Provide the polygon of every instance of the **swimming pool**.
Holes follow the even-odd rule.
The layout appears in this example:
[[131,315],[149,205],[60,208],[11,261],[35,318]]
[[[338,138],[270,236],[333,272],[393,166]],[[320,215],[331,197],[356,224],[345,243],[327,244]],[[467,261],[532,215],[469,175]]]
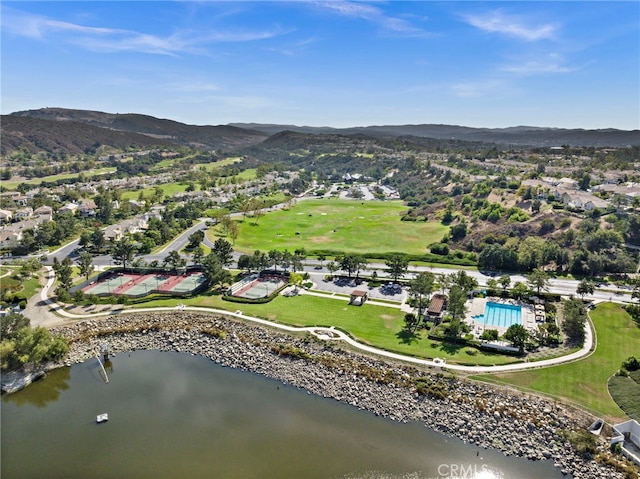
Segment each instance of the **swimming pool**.
[[522,324],[522,311],[520,306],[493,302],[489,302],[486,303],[484,315],[480,315],[474,316],[473,319],[482,323],[488,326],[508,327],[514,324]]

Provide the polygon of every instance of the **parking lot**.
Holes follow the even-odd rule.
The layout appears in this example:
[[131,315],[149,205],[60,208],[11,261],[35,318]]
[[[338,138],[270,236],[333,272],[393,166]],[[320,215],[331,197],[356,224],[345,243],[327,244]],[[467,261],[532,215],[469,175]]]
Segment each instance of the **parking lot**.
[[356,289],[367,291],[370,299],[382,299],[402,302],[407,293],[400,285],[386,282],[380,287],[369,287],[368,282],[361,279],[338,277],[333,281],[324,281],[325,274],[319,273],[311,273],[311,278],[315,284],[315,289],[329,293],[337,293],[349,295]]

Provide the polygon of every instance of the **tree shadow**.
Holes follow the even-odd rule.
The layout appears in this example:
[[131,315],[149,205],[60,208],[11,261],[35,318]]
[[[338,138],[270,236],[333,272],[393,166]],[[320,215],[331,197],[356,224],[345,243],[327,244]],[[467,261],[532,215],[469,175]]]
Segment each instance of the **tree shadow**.
[[439,349],[444,352],[453,355],[459,353],[465,346],[464,344],[456,343],[450,341],[444,340],[442,340]]
[[410,330],[406,328],[404,328],[395,335],[400,341],[400,343],[410,345],[418,342],[419,336],[414,330]]

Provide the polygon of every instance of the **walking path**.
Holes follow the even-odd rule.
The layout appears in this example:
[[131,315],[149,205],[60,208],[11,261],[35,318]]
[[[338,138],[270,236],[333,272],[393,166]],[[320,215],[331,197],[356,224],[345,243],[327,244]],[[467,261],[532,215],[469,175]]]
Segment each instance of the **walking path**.
[[[356,348],[366,352],[380,356],[415,364],[472,373],[498,372],[523,370],[550,366],[577,360],[590,355],[594,342],[594,337],[590,322],[586,328],[584,345],[580,350],[565,356],[538,361],[495,366],[467,366],[447,363],[441,359],[427,360],[403,355],[383,350],[360,343],[341,331],[334,328],[304,327],[297,327],[285,325],[243,314],[240,310],[233,312],[213,308],[179,305],[178,307],[128,308],[118,304],[117,309],[109,309],[94,313],[74,314],[64,310],[64,307],[48,297],[48,293],[55,280],[55,275],[51,267],[46,267],[48,276],[47,283],[40,292],[40,299],[35,306],[38,311],[32,310],[31,318],[36,318],[33,325],[50,327],[64,324],[70,320],[86,319],[126,313],[185,310],[230,315],[238,318],[291,332],[308,332],[323,340],[330,340],[343,341]],[[339,296],[308,291],[304,293],[337,299],[347,299]],[[385,306],[394,306],[387,303],[378,303]]]

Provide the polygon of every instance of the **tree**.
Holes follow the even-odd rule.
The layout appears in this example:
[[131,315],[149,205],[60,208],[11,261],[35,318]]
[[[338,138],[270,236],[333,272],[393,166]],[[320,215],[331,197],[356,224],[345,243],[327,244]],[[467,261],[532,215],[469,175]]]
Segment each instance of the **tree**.
[[293,271],[302,271],[304,268],[303,262],[306,258],[306,251],[303,247],[295,250],[291,260],[292,267]]
[[451,288],[449,294],[447,310],[451,315],[453,321],[464,315],[466,311],[466,293],[459,285],[455,284]]
[[30,325],[30,320],[25,316],[21,314],[15,313],[10,313],[0,317],[0,338],[4,338],[13,337],[17,332],[17,331]]
[[273,265],[273,267],[276,271],[278,266],[281,262],[283,255],[280,251],[273,249],[275,250],[270,250],[268,253],[268,257],[270,262],[269,264]]
[[57,258],[54,257],[53,269],[56,275],[56,278],[59,284],[58,288],[62,289],[66,291],[71,287],[72,283],[72,276],[73,274],[72,263],[69,257],[64,258],[62,262],[59,262]]
[[460,335],[462,331],[462,324],[459,318],[455,318],[450,321],[450,322],[446,330],[446,335],[450,337],[455,339],[459,338]]
[[196,248],[204,240],[205,234],[203,230],[198,230],[190,235],[188,239],[187,249],[191,249]]
[[344,255],[340,260],[340,269],[348,273],[349,278],[351,278],[352,273],[356,271],[357,267],[357,262],[356,255]]
[[249,255],[243,254],[238,258],[237,264],[238,268],[242,270],[245,270],[250,273],[252,269],[253,265],[253,257]]
[[417,316],[413,313],[406,313],[405,316],[405,329],[410,332],[413,332],[420,322]]
[[395,282],[397,282],[399,278],[405,275],[408,269],[408,261],[403,255],[395,254],[390,256],[386,263],[389,273]]
[[203,274],[209,283],[214,286],[230,281],[231,276],[229,272],[225,270],[219,258],[215,253],[212,252],[206,256],[203,261]]
[[216,255],[219,259],[223,266],[227,266],[232,263],[233,258],[232,254],[233,252],[233,248],[231,243],[222,238],[216,240],[212,249],[212,253]]
[[528,332],[523,325],[519,324],[512,324],[507,330],[504,336],[504,338],[511,342],[514,347],[518,347],[522,353],[525,344],[529,336]]
[[535,214],[539,213],[542,205],[540,200],[536,198],[532,203],[531,208],[532,213]]
[[233,243],[235,244],[235,242],[239,235],[239,228],[237,222],[233,221],[229,224],[228,231],[228,233],[231,238]]
[[464,291],[465,295],[467,295],[471,292],[478,287],[478,281],[474,278],[466,273],[463,269],[459,271],[451,274],[449,276],[451,283],[457,285]]
[[31,328],[26,320],[16,317],[21,315],[12,313],[2,318],[2,340],[0,344],[0,367],[4,370],[16,369],[27,364],[35,364],[47,361],[57,361],[66,355],[68,351],[68,342],[59,335],[53,335],[46,329],[42,327]]
[[503,296],[504,296],[511,282],[511,279],[509,275],[502,275],[498,280],[498,281],[501,286],[503,290]]
[[318,254],[317,257],[318,261],[320,261],[320,268],[324,267],[323,266],[323,262],[325,261],[326,257],[326,255],[322,254]]
[[576,293],[581,296],[581,299],[584,300],[584,295],[592,295],[595,290],[594,283],[586,278],[581,280],[576,289]]
[[267,255],[263,252],[259,250],[255,250],[252,259],[252,263],[253,267],[259,270],[265,269],[269,264],[269,259]]
[[93,256],[88,252],[81,252],[78,258],[78,263],[80,274],[85,277],[85,280],[88,281],[90,276],[93,272],[95,268],[93,264]]
[[582,301],[573,298],[563,302],[562,306],[563,310],[563,318],[564,318],[562,326],[566,334],[573,340],[580,344],[584,344],[585,333],[585,329],[587,318],[587,313]]
[[489,294],[495,294],[498,288],[498,281],[494,278],[492,278],[487,281],[487,289],[489,290]]
[[367,261],[365,257],[361,255],[356,255],[355,258],[356,274],[356,278],[358,278],[361,271],[366,271],[368,265]]
[[303,276],[302,274],[293,272],[289,276],[289,283],[294,285],[295,287],[295,291],[297,292],[303,280]]
[[327,265],[327,268],[330,274],[333,275],[339,268],[339,266],[334,261],[330,261]]
[[588,190],[590,186],[591,180],[591,179],[590,175],[586,172],[585,172],[580,179],[578,183],[580,189],[584,191]]
[[170,265],[173,272],[177,272],[181,268],[183,268],[186,264],[186,260],[180,256],[179,251],[173,250],[164,258],[163,263],[164,266]]
[[105,244],[105,235],[104,231],[99,228],[95,228],[91,235],[91,240],[90,240],[94,247],[97,252],[101,251]]
[[133,243],[129,238],[125,236],[115,243],[113,247],[112,254],[113,261],[117,264],[122,264],[122,269],[125,270],[127,266],[127,264],[131,263],[135,255],[135,247]]
[[409,289],[409,293],[418,306],[418,318],[422,318],[425,303],[433,291],[435,279],[434,273],[426,272],[421,272],[410,282]]
[[199,243],[199,245],[195,247],[191,254],[191,259],[194,265],[201,265],[205,255],[204,256],[204,251],[201,245]]
[[528,294],[529,290],[527,286],[523,283],[518,281],[514,285],[512,289],[512,293],[516,298],[521,299]]
[[478,257],[478,268],[482,270],[491,270],[496,271],[505,270],[510,271],[517,268],[517,253],[511,249],[498,243],[494,243],[490,244],[487,244],[481,251]]
[[532,288],[530,289],[535,289],[537,295],[541,295],[540,294],[542,290],[547,291],[549,290],[549,277],[547,273],[540,269],[536,267],[527,277],[527,284]]

